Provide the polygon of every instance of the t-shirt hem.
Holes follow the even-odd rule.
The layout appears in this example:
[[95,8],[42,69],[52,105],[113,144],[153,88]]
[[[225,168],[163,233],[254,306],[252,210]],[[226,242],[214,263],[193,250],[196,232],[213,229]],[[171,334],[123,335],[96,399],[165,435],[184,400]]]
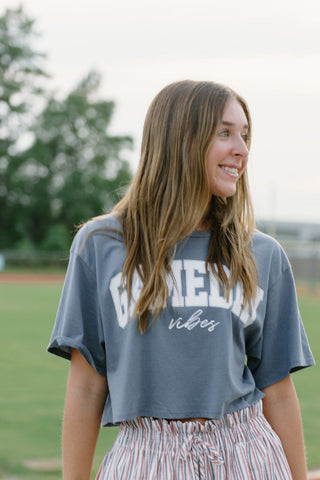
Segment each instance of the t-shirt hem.
[[178,420],[188,418],[205,418],[217,420],[221,419],[225,415],[250,407],[259,402],[265,395],[260,390],[256,389],[252,401],[248,401],[244,399],[239,399],[239,403],[231,406],[224,411],[212,411],[209,407],[209,409],[185,411],[165,411],[144,409],[123,413],[118,412],[116,417],[113,421],[106,419],[107,420],[100,425],[103,427],[109,427],[118,426],[123,422],[130,421],[142,417],[148,417],[164,419],[168,420],[173,419]]

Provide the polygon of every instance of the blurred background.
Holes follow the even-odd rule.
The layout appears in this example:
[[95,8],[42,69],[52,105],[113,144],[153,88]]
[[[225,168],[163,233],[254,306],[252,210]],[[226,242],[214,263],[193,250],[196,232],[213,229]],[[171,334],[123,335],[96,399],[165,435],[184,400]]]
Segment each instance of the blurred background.
[[138,163],[142,128],[146,111],[155,94],[167,83],[185,78],[211,80],[228,84],[248,100],[253,119],[253,139],[249,168],[252,193],[259,227],[286,240],[302,240],[315,261],[319,251],[312,242],[320,241],[320,210],[319,114],[320,102],[320,5],[318,1],[274,0],[264,3],[253,0],[235,1],[146,0],[107,2],[96,0],[78,2],[27,0],[21,4],[15,0],[1,2],[0,86],[0,249],[5,250],[7,262],[14,261],[9,250],[30,251],[47,251],[68,251],[72,226],[110,208],[122,193]]
[[[320,279],[320,161],[319,154],[320,100],[320,3],[316,0],[271,0],[262,3],[256,0],[198,0],[150,0],[84,1],[2,0],[0,7],[0,269],[1,383],[5,388],[1,394],[0,443],[0,478],[59,478],[59,436],[61,415],[67,366],[48,357],[44,352],[51,330],[75,225],[110,209],[123,193],[138,164],[141,136],[145,114],[152,99],[164,85],[180,79],[211,80],[229,85],[248,100],[253,122],[253,140],[249,163],[249,175],[258,228],[276,237],[283,245],[290,259],[297,283],[299,299],[315,355],[318,355]],[[310,468],[320,467],[320,396],[317,369],[310,369],[310,374],[297,376],[307,434]],[[103,432],[101,453],[113,437]],[[49,464],[40,464],[47,457]]]

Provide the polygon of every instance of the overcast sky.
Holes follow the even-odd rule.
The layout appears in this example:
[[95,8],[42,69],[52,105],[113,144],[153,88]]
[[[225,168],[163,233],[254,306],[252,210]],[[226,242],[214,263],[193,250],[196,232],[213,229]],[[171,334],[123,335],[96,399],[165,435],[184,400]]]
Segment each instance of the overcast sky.
[[[320,0],[269,0],[265,2],[258,0],[156,0],[53,0],[26,0],[22,2],[27,13],[36,20],[36,28],[41,34],[36,47],[48,54],[46,65],[53,78],[52,83],[62,93],[72,88],[90,68],[98,69],[104,77],[100,95],[116,101],[116,110],[112,127],[113,133],[133,135],[136,149],[130,157],[134,170],[138,161],[142,127],[147,108],[155,94],[168,83],[186,78],[217,81],[229,85],[247,99],[253,119],[253,140],[249,168],[251,187],[257,218],[320,222]],[[18,6],[22,1],[2,0],[0,10]]]

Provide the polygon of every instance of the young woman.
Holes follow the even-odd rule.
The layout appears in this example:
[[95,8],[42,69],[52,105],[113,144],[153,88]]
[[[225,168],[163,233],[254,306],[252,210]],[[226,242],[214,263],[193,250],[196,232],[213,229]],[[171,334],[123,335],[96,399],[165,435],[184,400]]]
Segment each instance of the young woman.
[[209,82],[182,81],[167,86],[155,98],[148,111],[144,127],[140,165],[129,190],[111,214],[93,219],[79,230],[73,242],[67,275],[48,351],[72,360],[67,388],[63,432],[63,467],[65,480],[89,479],[99,426],[120,425],[118,438],[101,465],[97,478],[103,480],[274,479],[307,480],[306,466],[299,406],[290,373],[314,363],[299,314],[291,270],[286,255],[275,240],[255,230],[246,171],[251,134],[251,121],[246,102],[230,88]]

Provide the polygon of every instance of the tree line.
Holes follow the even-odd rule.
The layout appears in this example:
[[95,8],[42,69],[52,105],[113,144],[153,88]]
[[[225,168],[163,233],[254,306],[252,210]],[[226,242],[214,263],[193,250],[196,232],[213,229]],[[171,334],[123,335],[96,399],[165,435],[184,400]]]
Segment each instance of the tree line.
[[115,106],[113,101],[98,98],[97,92],[101,83],[101,74],[92,70],[62,99],[47,87],[49,76],[44,67],[45,56],[35,49],[35,23],[20,6],[16,9],[8,9],[0,18],[0,249],[68,251],[75,226],[91,217],[110,209],[122,194],[131,177],[130,167],[124,156],[125,149],[132,149],[133,141],[130,136],[117,136],[108,134]]

